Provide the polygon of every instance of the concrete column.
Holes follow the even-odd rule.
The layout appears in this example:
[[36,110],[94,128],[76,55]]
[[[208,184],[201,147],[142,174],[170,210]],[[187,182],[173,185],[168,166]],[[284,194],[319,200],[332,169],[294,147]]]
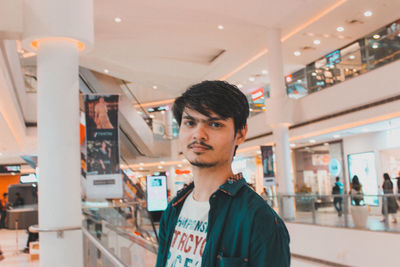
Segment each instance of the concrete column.
[[[39,185],[39,228],[74,227],[81,225],[80,155],[79,144],[79,94],[78,71],[78,49],[76,43],[61,41],[47,41],[39,43],[37,62],[38,92],[38,165],[40,170]],[[57,238],[56,233],[40,233],[40,266],[83,266],[82,232],[78,230],[64,232],[64,238]]]
[[[291,169],[291,163],[289,141],[289,126],[292,120],[292,109],[293,104],[287,96],[286,91],[286,87],[284,81],[282,51],[280,38],[281,34],[280,29],[271,29],[267,31],[267,46],[268,50],[267,59],[267,65],[269,74],[271,91],[270,98],[266,103],[267,113],[267,123],[272,125],[275,144],[276,166],[276,173],[277,191],[278,195],[289,195],[294,193]],[[283,197],[279,203],[279,208],[280,214],[284,219],[289,220],[294,219],[294,199]]]
[[165,134],[165,138],[170,139],[174,138],[173,137],[173,115],[171,110],[169,109],[168,111],[167,109],[163,115],[164,120]]
[[[81,211],[80,166],[79,135],[79,94],[78,53],[93,44],[93,0],[24,0],[24,23],[23,42],[24,49],[37,52],[38,128],[38,166],[40,171],[39,178],[39,228],[63,228],[80,227],[82,222]],[[64,237],[59,237],[56,232],[40,232],[40,266],[44,267],[51,266],[83,266],[83,253],[82,234],[81,230],[64,231]]]

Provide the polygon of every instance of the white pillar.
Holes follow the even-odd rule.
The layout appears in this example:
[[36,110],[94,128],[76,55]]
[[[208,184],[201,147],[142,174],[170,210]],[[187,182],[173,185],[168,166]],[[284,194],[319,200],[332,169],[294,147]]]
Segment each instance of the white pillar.
[[[280,41],[281,33],[279,29],[271,29],[267,31],[267,46],[268,50],[267,59],[267,65],[269,74],[271,91],[270,98],[267,102],[267,122],[272,126],[275,144],[276,163],[277,171],[276,176],[278,196],[293,194],[294,190],[291,169],[291,163],[289,141],[289,126],[292,120],[292,108],[293,104],[287,96],[285,82],[284,84],[283,63],[282,50]],[[289,220],[294,219],[294,199],[282,197],[279,203],[279,208],[280,214],[284,219]]]
[[[79,132],[79,97],[78,52],[92,46],[94,38],[93,23],[93,0],[24,0],[23,43],[24,49],[37,52],[38,102],[38,164],[40,172],[39,177],[39,228],[51,228],[80,227],[82,222],[81,209]],[[40,266],[44,267],[51,266],[83,266],[83,253],[82,234],[81,230],[64,231],[64,236],[59,238],[56,232],[40,232]]]
[[[78,49],[76,43],[65,41],[44,41],[39,43],[37,60],[38,94],[38,164],[40,172],[39,183],[39,228],[75,227],[81,225],[80,155],[79,144],[79,94],[78,71]],[[40,266],[44,267],[51,266],[83,266],[82,230],[64,231],[64,238],[57,238],[57,233],[40,233]]]
[[174,138],[173,137],[173,115],[171,110],[169,109],[170,110],[166,110],[163,115],[164,124],[165,134],[165,138],[170,139]]

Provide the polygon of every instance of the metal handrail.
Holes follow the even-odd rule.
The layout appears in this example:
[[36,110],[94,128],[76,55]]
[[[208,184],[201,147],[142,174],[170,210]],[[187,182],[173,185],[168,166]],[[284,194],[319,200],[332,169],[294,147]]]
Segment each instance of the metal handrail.
[[71,231],[80,230],[83,228],[80,226],[60,227],[50,227],[44,228],[40,227],[37,225],[32,225],[29,227],[29,231],[33,233],[48,232],[56,232],[58,238],[63,238],[64,234],[64,231]]
[[94,237],[89,233],[86,229],[82,228],[82,231],[85,236],[86,237],[95,245],[97,249],[101,251],[102,255],[105,255],[115,266],[120,267],[128,267],[128,266],[118,259],[118,257],[111,252],[106,248]]

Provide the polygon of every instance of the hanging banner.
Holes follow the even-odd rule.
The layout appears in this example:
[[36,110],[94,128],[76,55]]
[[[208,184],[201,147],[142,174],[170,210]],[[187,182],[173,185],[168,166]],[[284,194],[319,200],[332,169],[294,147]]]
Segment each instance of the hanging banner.
[[123,191],[122,176],[120,168],[119,139],[118,103],[119,95],[84,95],[86,139],[86,178],[87,182],[86,189],[86,195],[88,199],[123,198]]
[[264,186],[271,186],[275,185],[274,161],[273,148],[272,146],[271,146],[261,146],[262,164],[263,166]]

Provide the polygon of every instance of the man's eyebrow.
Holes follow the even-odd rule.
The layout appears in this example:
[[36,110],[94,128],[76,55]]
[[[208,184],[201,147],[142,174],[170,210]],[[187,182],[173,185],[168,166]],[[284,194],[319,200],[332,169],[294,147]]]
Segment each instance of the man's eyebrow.
[[[217,116],[212,116],[214,117],[209,117],[205,120],[203,121],[218,121],[220,120],[225,121],[229,118],[224,118]],[[195,120],[197,119],[187,113],[184,113],[183,117],[182,118],[184,119]]]

